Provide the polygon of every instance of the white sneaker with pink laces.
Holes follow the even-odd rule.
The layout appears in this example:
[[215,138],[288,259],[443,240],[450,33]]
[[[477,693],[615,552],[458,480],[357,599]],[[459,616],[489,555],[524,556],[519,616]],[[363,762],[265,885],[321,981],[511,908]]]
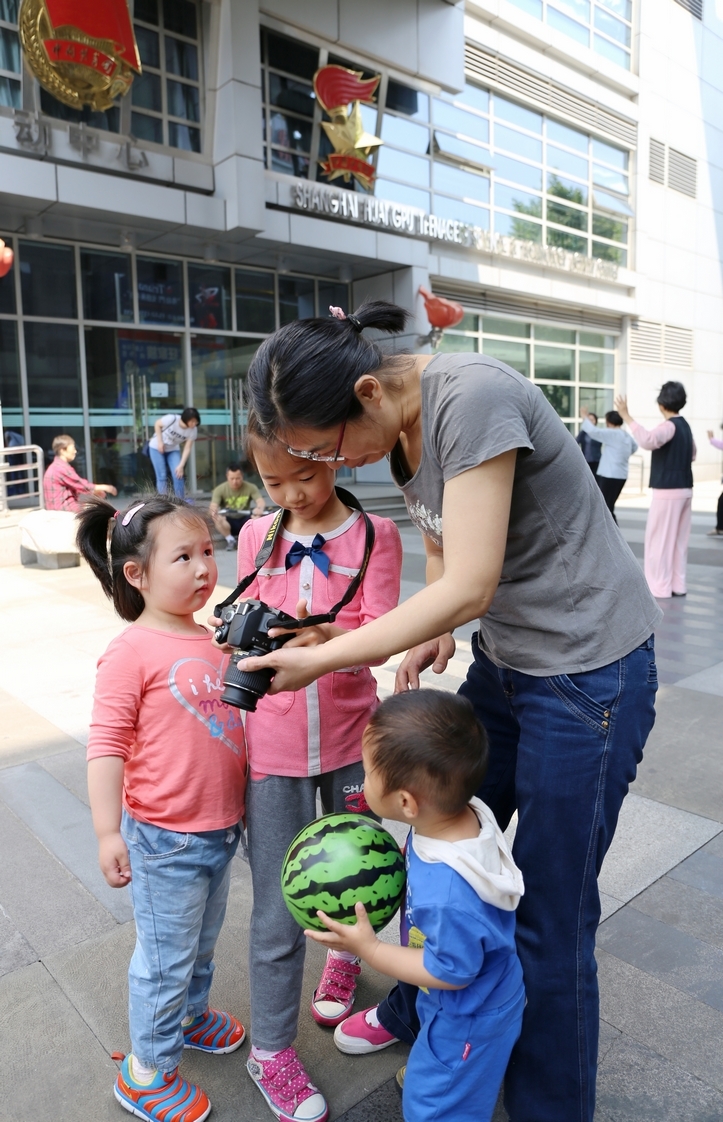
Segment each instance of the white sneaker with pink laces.
[[335,1027],[347,1018],[351,1012],[355,998],[357,979],[361,971],[359,960],[354,958],[344,958],[329,950],[320,982],[312,998],[311,1007],[312,1014],[317,1023],[327,1027]]
[[290,1047],[274,1054],[272,1058],[262,1060],[255,1057],[253,1048],[247,1062],[247,1070],[266,1100],[268,1106],[279,1122],[324,1122],[328,1117],[328,1106],[324,1097],[313,1083],[303,1066],[295,1049]]

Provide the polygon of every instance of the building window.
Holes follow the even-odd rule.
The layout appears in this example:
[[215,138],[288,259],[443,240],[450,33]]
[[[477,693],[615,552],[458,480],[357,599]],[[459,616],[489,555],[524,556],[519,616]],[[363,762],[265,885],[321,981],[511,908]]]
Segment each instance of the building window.
[[21,108],[21,54],[17,23],[19,0],[0,0],[0,106],[15,108]]
[[138,139],[197,153],[201,152],[202,83],[201,79],[200,16],[197,0],[136,0],[134,7],[135,32],[144,73],[135,77],[132,87],[131,133]]
[[632,0],[510,0],[520,9],[545,22],[554,29],[627,69],[631,68]]
[[314,74],[319,67],[319,50],[262,29],[261,35],[263,119],[262,123],[264,143],[265,165],[270,170],[307,178],[309,174],[315,100],[312,83]]
[[613,408],[616,336],[608,334],[471,313],[466,315],[459,326],[445,331],[439,350],[453,352],[478,352],[499,359],[536,383],[572,432],[579,424],[579,410],[582,405],[600,417]]

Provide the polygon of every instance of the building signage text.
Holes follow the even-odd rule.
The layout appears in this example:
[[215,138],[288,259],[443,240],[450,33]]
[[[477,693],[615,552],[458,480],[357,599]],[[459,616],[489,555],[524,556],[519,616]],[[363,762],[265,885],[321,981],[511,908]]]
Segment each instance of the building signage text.
[[331,188],[307,182],[297,182],[291,190],[292,204],[298,209],[392,231],[414,237],[446,242],[496,255],[612,281],[618,279],[618,266],[614,263],[563,249],[492,232],[465,222],[431,215],[421,209],[388,201],[338,188]]

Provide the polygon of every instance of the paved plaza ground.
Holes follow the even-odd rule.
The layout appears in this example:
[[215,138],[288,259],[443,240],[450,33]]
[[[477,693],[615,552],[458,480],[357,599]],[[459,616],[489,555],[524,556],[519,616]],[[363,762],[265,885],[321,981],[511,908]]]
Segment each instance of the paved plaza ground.
[[[2,636],[0,699],[0,1122],[109,1122],[127,1117],[110,1093],[116,1067],[110,1053],[128,1051],[126,970],[135,937],[127,892],[108,889],[98,868],[86,790],[84,758],[96,659],[121,627],[87,567],[58,571],[13,567],[0,569]],[[712,515],[695,513],[687,598],[661,602],[666,615],[657,637],[660,688],[657,721],[600,879],[604,916],[598,939],[602,1018],[597,1122],[721,1122],[723,1108],[723,541],[705,537]],[[314,945],[308,951],[305,995],[298,1044],[310,1072],[330,1100],[331,1118],[351,1122],[397,1122],[402,1116],[391,1079],[407,1051],[399,1044],[370,1059],[341,1056],[334,1047],[331,1032],[314,1024],[307,1006],[322,963],[322,952]],[[213,999],[248,1023],[247,935],[251,900],[249,866],[235,858],[228,917],[221,936]],[[182,1071],[209,1091],[215,1122],[264,1122],[272,1117],[244,1070],[247,1046],[226,1058],[189,1053]],[[422,547],[418,534],[405,529],[404,596],[414,593],[423,579]],[[632,499],[620,507],[620,528],[641,557],[646,503]],[[456,657],[437,685],[456,690],[466,674],[470,628],[462,631]],[[356,1008],[376,1002],[386,991],[387,980],[365,969]],[[220,553],[221,583],[232,587],[235,555]],[[382,694],[392,689],[394,660],[376,672]]]

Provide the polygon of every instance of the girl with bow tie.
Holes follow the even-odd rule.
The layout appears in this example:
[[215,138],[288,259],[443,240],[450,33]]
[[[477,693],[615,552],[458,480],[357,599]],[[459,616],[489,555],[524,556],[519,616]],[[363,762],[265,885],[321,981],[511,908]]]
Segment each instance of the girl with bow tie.
[[[363,796],[362,734],[377,705],[376,684],[368,666],[353,666],[324,676],[302,691],[263,696],[245,721],[250,770],[246,804],[249,854],[254,890],[250,943],[252,1049],[247,1068],[277,1118],[291,1122],[320,1122],[328,1116],[326,1100],[310,1080],[292,1044],[297,1034],[305,951],[305,936],[286,908],[280,892],[281,865],[288,846],[299,831],[317,816],[316,799],[319,791],[324,812],[370,812]],[[365,553],[366,532],[363,515],[345,504],[334,489],[336,456],[295,455],[277,440],[265,438],[250,417],[248,451],[274,504],[287,511],[272,553],[244,594],[298,618],[326,613],[337,603],[361,566]],[[306,628],[293,643],[317,644],[365,624],[395,607],[399,599],[402,551],[398,530],[391,520],[370,515],[376,536],[364,577],[354,597],[339,613],[337,623]],[[330,951],[311,1005],[311,1014],[320,1025],[337,1026],[352,1010],[360,964],[351,954]],[[247,522],[239,537],[239,579],[251,571],[274,517],[270,515]]]

